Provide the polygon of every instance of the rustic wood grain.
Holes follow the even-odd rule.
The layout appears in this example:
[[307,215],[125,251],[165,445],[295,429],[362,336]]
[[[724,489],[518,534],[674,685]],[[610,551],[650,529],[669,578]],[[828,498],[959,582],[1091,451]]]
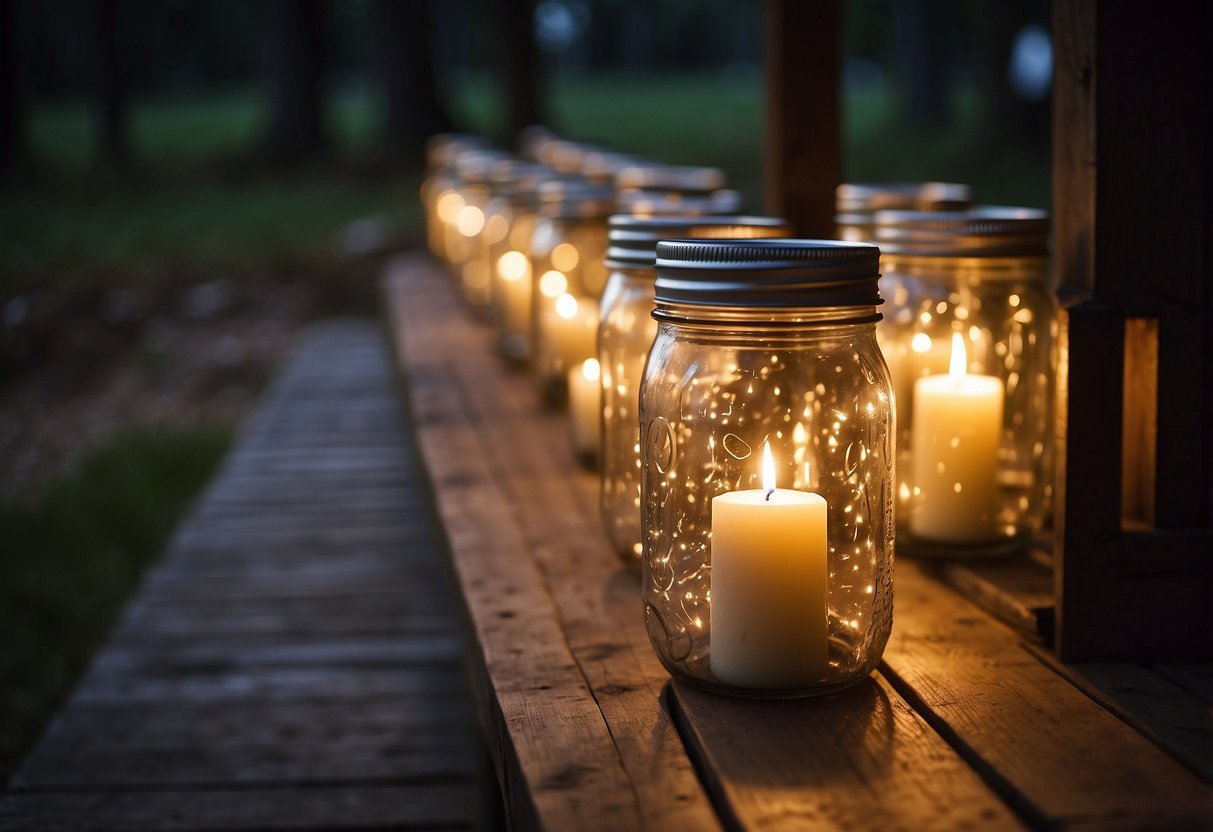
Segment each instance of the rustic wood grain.
[[673,705],[708,782],[729,810],[737,827],[756,830],[891,830],[1024,829],[1023,825],[954,750],[941,739],[882,678],[876,676],[832,697],[791,701],[746,701],[711,695],[677,683],[671,685]]
[[1160,674],[1139,664],[1125,662],[1069,664],[1060,663],[1051,652],[1032,645],[1032,652],[1098,702],[1174,757],[1207,782],[1213,782],[1213,712],[1190,693],[1171,683]]
[[1184,828],[1209,822],[1213,789],[1026,650],[1015,633],[990,619],[966,600],[928,579],[916,565],[902,561],[896,566],[897,619],[882,667],[898,692],[1034,825],[1061,826],[1104,821],[1155,829]]
[[[563,755],[568,776],[560,777],[560,787],[606,767],[619,779],[611,791],[598,790],[580,809],[608,825],[624,820],[641,828],[712,829],[718,823],[658,695],[667,677],[650,649],[639,612],[639,584],[608,549],[594,505],[584,501],[584,486],[571,487],[571,482],[593,478],[578,469],[566,442],[567,424],[563,414],[541,411],[525,378],[505,374],[493,355],[489,333],[461,315],[441,277],[415,262],[401,264],[387,286],[393,324],[424,451],[430,463],[441,507],[447,502],[451,479],[457,491],[474,478],[478,516],[444,510],[471,617],[491,619],[491,608],[500,605],[499,587],[485,587],[478,565],[466,566],[461,560],[479,554],[455,541],[471,523],[497,528],[481,514],[485,503],[499,504],[506,516],[497,532],[518,536],[515,549],[503,555],[515,563],[507,576],[516,584],[519,575],[534,571],[544,607],[558,629],[553,635],[578,673],[570,679],[558,679],[550,698],[590,699],[594,709],[578,716],[606,735],[610,744],[601,748],[576,737],[562,739],[537,758],[533,722],[519,719],[519,706],[536,711],[529,702],[510,701],[500,691],[513,683],[501,668],[489,664],[486,709],[503,721],[498,765],[516,762],[521,772],[503,766],[504,781],[527,784],[539,816],[525,821],[562,829],[573,802],[587,798],[553,791],[542,776],[531,773]],[[465,468],[476,459],[476,473],[450,471],[456,454]],[[518,616],[503,623],[506,631],[519,632]]]
[[481,818],[480,754],[462,665],[465,649],[418,458],[406,435],[380,333],[372,322],[328,323],[311,329],[168,546],[60,714],[0,799],[0,829],[114,829],[471,828]]

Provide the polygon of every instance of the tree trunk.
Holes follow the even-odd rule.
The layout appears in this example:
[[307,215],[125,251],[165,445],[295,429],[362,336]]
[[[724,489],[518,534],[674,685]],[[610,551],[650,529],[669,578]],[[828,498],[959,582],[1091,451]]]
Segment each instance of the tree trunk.
[[0,0],[0,187],[20,178],[26,161],[25,109],[21,92],[20,73],[17,0]]
[[382,137],[388,156],[405,158],[409,163],[421,167],[425,139],[432,134],[449,130],[451,121],[439,98],[432,43],[434,38],[433,14],[429,0],[419,0],[407,4],[389,0],[371,0],[369,10],[377,54],[379,74],[387,104]]
[[491,4],[497,12],[499,36],[493,39],[498,44],[497,59],[505,88],[503,96],[506,104],[505,128],[508,132],[508,140],[512,143],[520,130],[531,125],[544,123],[540,89],[541,83],[541,66],[535,36],[533,0],[493,0]]
[[129,102],[122,69],[122,53],[120,33],[120,0],[94,0],[96,29],[97,65],[95,97],[98,159],[102,165],[114,168],[124,168],[130,163],[130,148],[128,128]]
[[320,96],[324,64],[324,16],[322,0],[264,0],[260,3],[262,38],[265,63],[268,124],[261,141],[261,153],[264,158],[275,161],[292,161],[321,154],[328,148],[323,127]]

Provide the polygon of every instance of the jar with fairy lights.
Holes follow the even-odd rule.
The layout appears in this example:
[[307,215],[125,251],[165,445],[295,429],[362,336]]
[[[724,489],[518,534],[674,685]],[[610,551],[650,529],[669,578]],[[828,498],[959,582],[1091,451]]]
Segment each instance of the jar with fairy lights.
[[905,552],[916,555],[965,557],[1004,553],[1019,547],[1049,522],[1053,486],[1053,425],[1057,330],[1056,304],[1047,279],[1047,213],[1033,208],[980,207],[967,212],[877,212],[876,237],[882,251],[882,291],[889,304],[877,332],[893,378],[898,409],[898,535]]
[[670,238],[700,238],[737,239],[787,236],[789,229],[784,219],[758,216],[690,216],[644,217],[617,215],[609,220],[607,267],[610,272],[601,303],[598,343],[602,397],[602,434],[600,506],[605,528],[613,548],[628,566],[639,571],[642,548],[641,523],[641,462],[638,411],[640,379],[658,325],[651,315],[654,307],[655,253],[658,240]]
[[531,240],[532,316],[531,366],[533,376],[544,400],[555,404],[567,398],[568,371],[597,356],[598,302],[605,285],[607,275],[604,259],[607,246],[607,219],[615,210],[615,192],[612,187],[580,181],[546,181],[539,185],[539,210]]
[[663,164],[655,162],[640,162],[620,167],[615,174],[620,212],[640,216],[721,214],[737,214],[742,202],[740,193],[725,187],[726,180],[724,172],[718,168]]
[[879,661],[892,624],[894,417],[889,376],[877,342],[879,250],[873,245],[813,240],[665,240],[656,246],[655,318],[659,324],[640,390],[644,618],[653,647],[674,678],[724,694],[772,698],[828,694],[864,679]]
[[455,159],[462,152],[487,148],[487,140],[478,136],[462,134],[439,134],[431,137],[426,144],[426,158],[427,176],[420,189],[424,212],[428,248],[435,257],[445,260],[445,242],[448,225],[454,223],[462,204],[462,198],[456,191],[457,181],[454,170]]
[[484,271],[488,274],[488,290],[478,299],[488,306],[491,317],[499,329],[499,348],[504,356],[515,361],[525,360],[529,341],[531,294],[529,252],[535,219],[535,193],[539,183],[556,174],[545,165],[509,157],[496,162],[491,173],[491,196],[484,208],[485,222],[475,256],[481,258]]
[[837,186],[835,193],[835,216],[836,234],[839,239],[850,241],[874,241],[874,215],[879,210],[959,211],[972,208],[971,188],[965,184],[941,182],[893,182],[889,183],[844,183]]

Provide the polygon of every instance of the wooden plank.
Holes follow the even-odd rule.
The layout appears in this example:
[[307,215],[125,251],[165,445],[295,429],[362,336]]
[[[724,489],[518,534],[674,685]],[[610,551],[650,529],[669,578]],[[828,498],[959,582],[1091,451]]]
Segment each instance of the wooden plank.
[[759,830],[877,830],[1021,829],[1025,827],[967,765],[881,677],[876,676],[838,695],[811,700],[745,701],[707,694],[676,683],[671,688],[672,706],[718,802],[727,806],[732,827]]
[[834,237],[834,192],[841,179],[842,164],[840,83],[842,26],[839,0],[809,3],[792,0],[766,0],[765,9],[766,124],[764,185],[766,213],[787,218],[797,235],[822,238]]
[[473,780],[477,763],[467,702],[412,698],[375,701],[231,706],[223,705],[181,705],[162,708],[124,707],[77,709],[64,713],[54,722],[9,787],[14,791],[65,791],[229,784],[261,787],[292,784],[301,787],[347,782],[427,780]]
[[932,576],[953,587],[987,611],[1024,633],[1051,644],[1054,631],[1054,569],[1028,556],[1018,555],[1000,558],[960,561],[923,562],[923,566]]
[[466,799],[467,785],[421,783],[298,789],[289,787],[257,790],[228,789],[9,795],[0,797],[0,829],[36,832],[69,832],[107,830],[162,832],[178,830],[387,829],[448,829],[471,828],[477,817],[476,807]]
[[1208,822],[1213,791],[1185,768],[1034,657],[1013,632],[987,618],[972,604],[929,579],[915,564],[899,561],[895,578],[898,596],[897,621],[881,667],[898,692],[980,772],[1031,824],[1056,828],[1100,821],[1157,829],[1182,828]]
[[1134,663],[1101,663],[1063,664],[1049,651],[1031,646],[1035,655],[1137,731],[1174,757],[1207,782],[1213,782],[1213,713],[1196,698],[1150,669]]
[[416,454],[406,443],[384,351],[373,324],[316,328],[260,409],[255,430],[243,432],[230,458],[181,527],[61,713],[0,802],[1,828],[466,828],[477,820],[479,768],[462,669],[463,648]]
[[1153,667],[1157,672],[1201,701],[1207,706],[1213,707],[1213,662],[1205,661],[1203,662],[1166,662],[1155,664]]
[[[609,826],[622,821],[654,827],[711,829],[717,822],[657,695],[667,676],[656,661],[643,630],[635,580],[610,552],[592,508],[580,504],[568,481],[578,471],[565,444],[552,441],[553,432],[567,430],[560,414],[538,414],[533,395],[524,379],[504,375],[494,361],[489,335],[461,317],[448,283],[413,260],[399,265],[387,285],[402,369],[407,377],[422,451],[430,465],[471,617],[488,617],[484,606],[500,604],[495,594],[485,598],[478,565],[463,572],[474,551],[455,542],[472,523],[490,531],[497,525],[447,503],[453,486],[458,491],[473,479],[481,497],[504,512],[503,528],[516,537],[515,568],[534,575],[553,629],[548,637],[557,640],[577,673],[556,696],[581,698],[586,687],[595,704],[583,716],[610,735],[610,747],[567,749],[565,781],[609,765],[619,785],[613,793],[596,794],[584,810]],[[505,783],[537,781],[531,771],[547,762],[534,756],[533,726],[521,718],[520,702],[502,694],[514,682],[490,663],[484,710],[504,723],[494,726],[502,744],[496,755]],[[539,790],[530,786],[538,816],[520,820],[562,829],[573,795],[551,793],[540,778]],[[475,474],[466,469],[475,460]]]

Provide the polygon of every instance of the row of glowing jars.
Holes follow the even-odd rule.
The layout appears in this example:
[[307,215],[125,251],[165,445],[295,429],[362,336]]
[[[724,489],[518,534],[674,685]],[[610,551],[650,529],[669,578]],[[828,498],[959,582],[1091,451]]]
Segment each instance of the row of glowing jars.
[[1005,552],[1021,546],[1048,522],[1052,502],[1054,381],[1056,361],[1056,307],[1047,279],[1047,215],[1036,209],[983,207],[961,212],[879,211],[874,216],[874,236],[882,251],[882,292],[887,302],[878,334],[893,379],[898,411],[898,526],[903,550],[921,556],[970,556]]

